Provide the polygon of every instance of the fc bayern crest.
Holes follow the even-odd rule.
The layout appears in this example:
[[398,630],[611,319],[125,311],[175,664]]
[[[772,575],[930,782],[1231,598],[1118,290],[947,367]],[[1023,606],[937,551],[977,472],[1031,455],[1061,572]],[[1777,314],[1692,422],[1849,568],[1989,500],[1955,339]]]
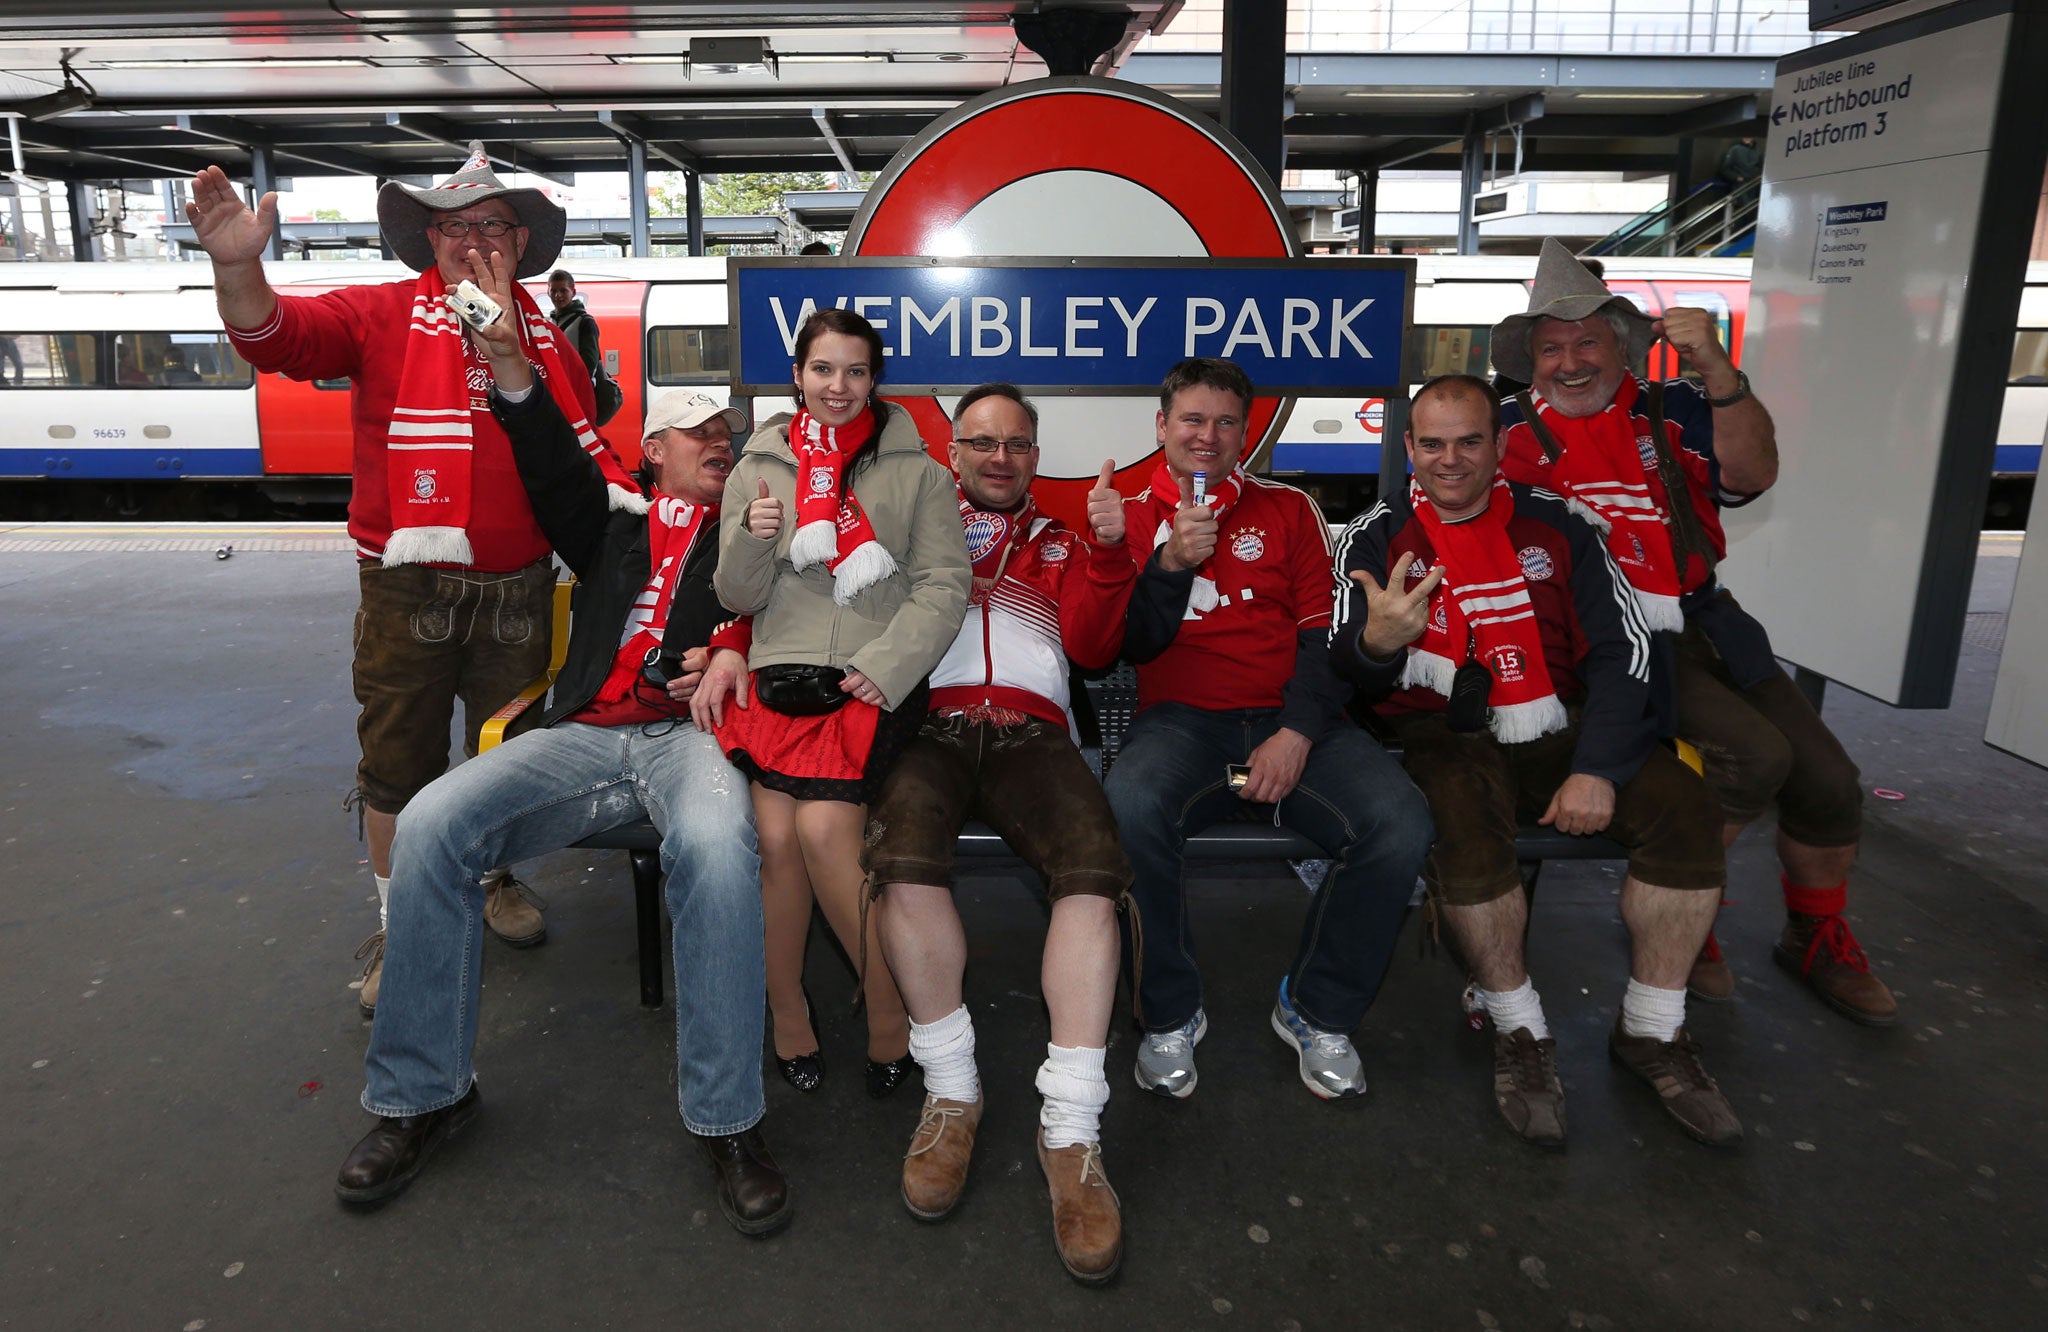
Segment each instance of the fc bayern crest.
[[1248,563],[1254,562],[1262,557],[1266,549],[1262,533],[1258,530],[1246,530],[1232,536],[1230,548],[1232,555],[1241,562]]
[[971,560],[979,560],[998,548],[1008,532],[1009,523],[1004,515],[983,511],[975,511],[966,518],[964,526],[966,540]]
[[[841,253],[854,256],[1190,257],[1293,258],[1301,254],[1291,218],[1271,181],[1232,137],[1171,97],[1125,81],[1077,76],[1041,79],[993,90],[940,117],[900,152],[869,190]],[[1048,398],[1039,400],[1042,443],[1035,495],[1040,509],[1074,526],[1085,522],[1085,498],[1106,459],[1117,464],[1117,486],[1128,496],[1142,489],[1156,453],[1155,397]],[[1245,457],[1248,462],[1278,435],[1285,399],[1257,398],[1246,422]],[[936,459],[944,460],[951,400],[904,399]]]
[[1555,571],[1555,565],[1549,553],[1542,546],[1530,546],[1521,549],[1518,553],[1518,558],[1525,581],[1542,581],[1550,578]]
[[417,498],[424,500],[432,498],[438,489],[434,471],[426,469],[416,470],[413,480],[413,489]]
[[829,471],[821,467],[812,471],[809,483],[810,490],[816,495],[824,495],[833,488],[833,477]]

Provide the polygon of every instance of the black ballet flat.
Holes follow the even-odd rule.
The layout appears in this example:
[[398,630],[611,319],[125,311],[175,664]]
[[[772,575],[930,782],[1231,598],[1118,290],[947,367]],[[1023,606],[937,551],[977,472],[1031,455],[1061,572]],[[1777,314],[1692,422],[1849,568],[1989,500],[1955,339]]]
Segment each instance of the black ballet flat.
[[[792,1058],[775,1057],[775,1062],[780,1073],[789,1084],[802,1093],[815,1092],[821,1086],[824,1074],[824,1067],[821,1051],[814,1051]],[[873,1076],[871,1071],[870,1080],[871,1089]]]
[[906,1055],[885,1063],[872,1060],[867,1061],[865,1075],[867,1092],[874,1099],[885,1099],[907,1080],[916,1066],[913,1058],[907,1052]]

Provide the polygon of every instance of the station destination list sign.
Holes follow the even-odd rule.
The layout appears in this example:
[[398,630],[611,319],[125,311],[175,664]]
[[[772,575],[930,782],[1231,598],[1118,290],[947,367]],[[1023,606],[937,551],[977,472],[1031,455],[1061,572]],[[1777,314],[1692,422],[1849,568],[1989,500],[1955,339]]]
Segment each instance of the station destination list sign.
[[1242,366],[1262,395],[1389,392],[1398,388],[1403,335],[1412,315],[1413,263],[1399,258],[1280,259],[1172,258],[869,258],[811,261],[783,256],[733,259],[728,287],[738,394],[780,394],[788,391],[797,329],[812,310],[826,305],[854,310],[875,325],[886,345],[885,393],[954,394],[989,380],[1006,380],[1040,394],[1112,395],[1152,393],[1173,363],[1190,356],[1224,357]]

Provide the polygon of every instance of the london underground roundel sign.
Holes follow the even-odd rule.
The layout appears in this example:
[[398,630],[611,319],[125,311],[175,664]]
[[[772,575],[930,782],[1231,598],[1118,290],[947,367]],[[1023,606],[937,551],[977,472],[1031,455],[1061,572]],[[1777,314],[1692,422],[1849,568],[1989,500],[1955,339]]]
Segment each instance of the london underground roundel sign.
[[[1161,93],[1125,82],[1084,76],[1042,79],[992,91],[939,118],[901,150],[870,189],[841,253],[852,256],[1294,258],[1301,253],[1285,205],[1263,172],[1228,134]],[[1145,487],[1156,450],[1156,397],[1068,396],[1034,390],[1041,413],[1038,501],[1072,523],[1105,458],[1118,464],[1118,485],[1128,496]],[[905,401],[937,457],[944,459],[952,400],[918,398]],[[1284,399],[1257,398],[1247,424],[1245,455],[1249,460],[1278,433]]]

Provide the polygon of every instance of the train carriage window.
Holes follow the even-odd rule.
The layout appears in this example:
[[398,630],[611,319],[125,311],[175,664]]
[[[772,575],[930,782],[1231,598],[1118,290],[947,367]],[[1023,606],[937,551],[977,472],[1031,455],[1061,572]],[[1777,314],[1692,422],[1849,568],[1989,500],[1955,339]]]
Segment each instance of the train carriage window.
[[723,325],[660,327],[649,330],[646,364],[649,381],[658,385],[682,385],[722,383],[729,378],[731,363],[729,329]]
[[118,332],[114,337],[114,381],[119,387],[207,388],[240,388],[253,383],[253,372],[223,332]]
[[2008,377],[2009,386],[2048,387],[2048,329],[2021,329],[2017,335]]
[[100,385],[99,343],[94,333],[0,333],[0,386],[33,388],[88,388]]
[[1407,369],[1406,382],[1416,384],[1439,375],[1457,373],[1485,377],[1491,373],[1490,354],[1492,328],[1487,326],[1445,325],[1419,325],[1411,330],[1406,346]]

